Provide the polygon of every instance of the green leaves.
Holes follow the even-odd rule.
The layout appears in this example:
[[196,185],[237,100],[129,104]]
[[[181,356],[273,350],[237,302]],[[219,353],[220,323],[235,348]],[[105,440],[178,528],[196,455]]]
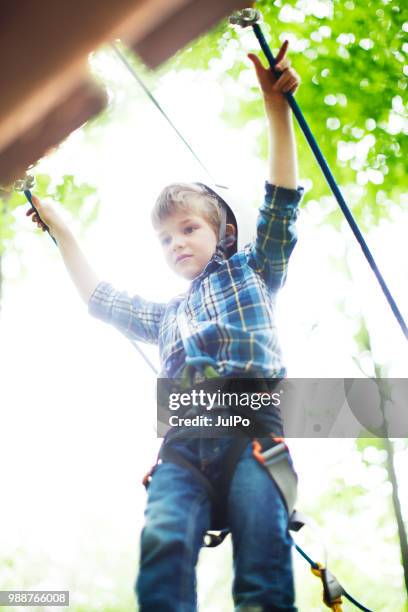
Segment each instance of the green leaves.
[[[65,175],[62,182],[55,187],[53,198],[57,201],[64,204],[67,209],[76,217],[80,217],[83,223],[87,224],[94,220],[97,214],[98,208],[98,203],[96,199],[96,188],[84,183],[79,185],[76,184],[74,175]],[[91,197],[93,204],[89,209],[84,208]]]
[[[36,174],[35,179],[35,187],[33,191],[41,199],[50,199],[59,204],[72,213],[73,216],[80,219],[82,224],[86,226],[95,220],[98,213],[99,205],[96,188],[86,183],[77,184],[73,175],[64,175],[58,184],[53,184],[50,176],[45,174]],[[10,246],[15,236],[16,228],[16,218],[14,212],[17,208],[23,206],[28,209],[29,205],[23,193],[3,189],[0,193],[0,256]],[[27,222],[27,229],[32,229]]]
[[[401,155],[403,140],[408,128],[404,114],[406,110],[406,77],[403,72],[407,47],[404,38],[403,24],[408,22],[408,12],[403,3],[395,1],[370,0],[365,3],[336,1],[308,3],[299,0],[277,1],[259,0],[256,5],[264,17],[263,29],[265,33],[271,32],[270,43],[274,51],[286,37],[290,42],[290,54],[293,64],[302,77],[302,85],[296,98],[340,186],[360,185],[360,194],[349,202],[354,214],[365,229],[377,224],[380,219],[388,217],[390,206],[378,204],[377,193],[381,192],[381,200],[398,206],[408,168],[408,158]],[[170,66],[177,69],[191,68],[196,70],[210,68],[214,62],[235,55],[233,66],[220,73],[219,78],[223,83],[232,78],[241,87],[240,95],[230,100],[226,95],[223,117],[234,126],[241,125],[253,120],[263,121],[263,107],[239,78],[242,71],[249,69],[243,62],[244,53],[237,40],[248,46],[251,34],[251,29],[235,31],[225,21],[191,47],[180,52]],[[316,200],[329,193],[327,185],[302,136],[298,137],[301,175],[313,181],[312,197]],[[266,139],[261,139],[256,151],[263,156],[267,154]],[[337,213],[328,219],[336,228],[340,226],[343,217]],[[254,35],[252,49],[259,51]]]

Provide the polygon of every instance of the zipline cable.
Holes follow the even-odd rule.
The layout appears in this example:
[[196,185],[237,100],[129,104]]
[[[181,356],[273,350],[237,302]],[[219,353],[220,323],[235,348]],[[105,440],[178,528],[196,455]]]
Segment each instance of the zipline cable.
[[133,67],[115,43],[111,43],[111,46],[118,57],[132,75],[151,101],[170,125],[195,159],[209,177],[212,183],[216,184],[216,181],[211,173],[195,152],[192,147],[184,137],[161,106],[154,96],[139,76]]
[[141,348],[135,340],[130,340],[132,344],[136,349],[140,355],[153,372],[157,378],[159,373],[158,369],[154,366],[143,350]]
[[[319,570],[320,568],[319,564],[312,560],[310,556],[295,542],[294,545],[296,549],[299,553],[310,565],[313,570]],[[352,596],[342,587],[342,596],[346,597],[346,598],[358,608],[364,612],[371,612],[373,611],[366,607],[357,600]]]

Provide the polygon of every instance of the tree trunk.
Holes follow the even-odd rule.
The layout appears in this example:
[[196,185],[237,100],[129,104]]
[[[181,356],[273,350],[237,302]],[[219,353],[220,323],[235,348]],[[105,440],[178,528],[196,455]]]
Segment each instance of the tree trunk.
[[1,316],[2,299],[3,281],[2,265],[3,261],[3,257],[1,253],[0,254],[0,314]]
[[[0,316],[1,314],[2,307],[3,289],[3,262],[4,256],[1,249],[2,249],[3,245],[1,243],[1,238],[0,240]],[[4,215],[6,211],[6,204],[4,201],[3,204],[0,210],[0,216]]]
[[[2,253],[2,250],[3,244],[1,244],[1,237],[0,239],[0,316],[1,314],[2,307],[3,289],[3,269],[4,253]],[[0,216],[4,216],[6,212],[7,208],[6,203],[5,201],[2,202],[0,198],[0,202],[2,205],[0,211]]]
[[402,514],[401,505],[398,492],[398,484],[394,462],[394,449],[393,444],[389,438],[385,436],[384,439],[384,445],[387,452],[387,469],[389,481],[391,482],[392,488],[392,500],[398,528],[399,541],[400,545],[401,558],[404,574],[404,579],[408,603],[408,542],[407,533]]

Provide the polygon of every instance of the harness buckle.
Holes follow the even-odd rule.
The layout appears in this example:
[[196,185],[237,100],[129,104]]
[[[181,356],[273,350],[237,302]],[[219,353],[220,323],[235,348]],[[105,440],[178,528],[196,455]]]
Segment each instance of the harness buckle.
[[325,567],[318,563],[317,562],[316,567],[311,568],[312,573],[321,579],[323,586],[323,600],[327,607],[329,607],[337,611],[341,611],[342,599],[344,592],[343,588],[335,576]]
[[252,442],[253,454],[257,461],[263,465],[264,465],[273,458],[277,457],[281,453],[288,452],[288,448],[285,442],[283,437],[277,437],[272,432],[271,439],[277,444],[264,451],[260,442],[256,438]]
[[278,489],[285,504],[288,514],[288,524],[292,517],[297,496],[297,475],[290,460],[289,450],[283,438],[275,436],[272,432],[271,441],[276,443],[263,451],[261,443],[256,439],[252,441],[253,456],[268,472]]
[[184,390],[188,389],[193,386],[195,372],[198,372],[205,380],[219,378],[220,375],[215,366],[216,362],[210,357],[199,356],[195,357],[186,357],[186,364],[181,375],[181,388]]
[[12,188],[16,191],[22,191],[30,190],[34,187],[35,183],[35,179],[32,175],[26,174],[23,178],[19,179],[16,180]]

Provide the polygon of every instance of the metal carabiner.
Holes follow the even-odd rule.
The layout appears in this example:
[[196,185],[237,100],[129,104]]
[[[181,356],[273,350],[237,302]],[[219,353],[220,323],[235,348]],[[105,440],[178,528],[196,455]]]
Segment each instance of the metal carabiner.
[[252,26],[261,21],[261,14],[258,10],[251,8],[246,8],[232,14],[229,19],[229,24],[239,26],[244,28],[247,27]]

